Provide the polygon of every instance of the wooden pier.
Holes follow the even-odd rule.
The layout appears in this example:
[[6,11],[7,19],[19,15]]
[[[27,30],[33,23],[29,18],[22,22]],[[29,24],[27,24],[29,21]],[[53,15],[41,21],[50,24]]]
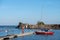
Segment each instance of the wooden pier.
[[0,37],[0,40],[8,39],[17,37],[29,35],[33,34],[35,32],[28,32],[26,33],[16,34],[4,36]]

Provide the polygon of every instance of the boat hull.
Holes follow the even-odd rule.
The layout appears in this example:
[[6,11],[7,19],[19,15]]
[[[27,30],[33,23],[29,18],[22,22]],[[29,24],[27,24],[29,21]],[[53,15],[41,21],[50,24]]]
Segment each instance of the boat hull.
[[39,34],[42,35],[53,35],[53,32],[35,32],[38,36]]

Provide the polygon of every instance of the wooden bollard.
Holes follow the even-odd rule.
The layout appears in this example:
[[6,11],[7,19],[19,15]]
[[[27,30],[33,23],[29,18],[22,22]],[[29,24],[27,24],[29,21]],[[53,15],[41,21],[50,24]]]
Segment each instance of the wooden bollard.
[[17,38],[19,36],[15,35],[14,38]]
[[7,37],[9,38],[5,38],[2,40],[9,40],[11,38]]

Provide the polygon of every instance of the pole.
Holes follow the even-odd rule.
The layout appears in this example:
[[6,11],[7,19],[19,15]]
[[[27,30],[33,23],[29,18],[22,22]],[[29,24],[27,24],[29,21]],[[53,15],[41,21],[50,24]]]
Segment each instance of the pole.
[[40,19],[42,23],[43,12],[43,2],[41,5],[41,19]]

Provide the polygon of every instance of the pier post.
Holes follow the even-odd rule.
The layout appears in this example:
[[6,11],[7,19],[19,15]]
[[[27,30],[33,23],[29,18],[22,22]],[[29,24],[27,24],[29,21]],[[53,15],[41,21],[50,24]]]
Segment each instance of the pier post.
[[5,38],[2,40],[9,40],[9,38]]

